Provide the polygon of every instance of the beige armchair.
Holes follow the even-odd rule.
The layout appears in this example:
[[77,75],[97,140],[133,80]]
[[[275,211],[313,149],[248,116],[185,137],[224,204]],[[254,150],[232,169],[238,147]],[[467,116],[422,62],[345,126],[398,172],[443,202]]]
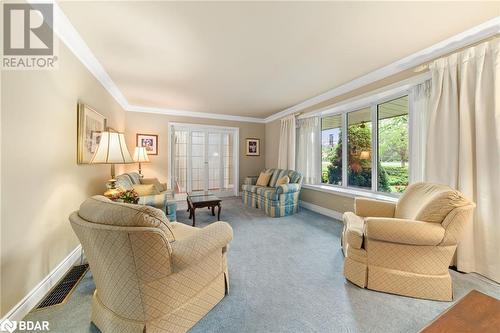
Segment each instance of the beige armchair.
[[229,284],[226,256],[228,243],[232,240],[233,234],[232,229],[226,222],[216,222],[202,229],[190,227],[181,223],[170,223],[162,211],[153,207],[112,202],[103,196],[95,196],[88,199],[80,206],[80,210],[70,215],[70,222],[82,245],[89,263],[97,289],[93,295],[91,320],[103,333],[112,332],[186,332],[221,300],[227,292]]
[[344,266],[344,276],[350,281],[360,287],[391,293],[420,298],[448,301],[452,299],[452,282],[448,269],[454,255],[463,226],[471,221],[475,205],[463,197],[461,193],[443,185],[428,183],[415,183],[408,187],[397,203],[385,202],[376,200],[355,198],[355,213],[348,212],[343,215],[344,227],[342,235],[342,245],[345,257]]

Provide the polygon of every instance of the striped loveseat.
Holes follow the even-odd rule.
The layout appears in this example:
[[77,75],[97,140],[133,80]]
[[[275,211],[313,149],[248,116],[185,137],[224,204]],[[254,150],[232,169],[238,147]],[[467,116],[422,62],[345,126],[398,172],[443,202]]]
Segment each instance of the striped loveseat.
[[[160,209],[165,212],[169,221],[174,223],[176,220],[176,213],[177,205],[174,199],[172,190],[168,190],[166,184],[161,183],[160,186],[162,187],[159,193],[160,194],[140,196],[138,204],[145,205]],[[131,172],[122,174],[116,177],[116,186],[124,190],[128,190],[132,189],[134,185],[146,183],[146,179],[151,181],[155,179],[145,178],[142,180],[137,172]],[[147,184],[151,184],[151,182],[147,182]]]
[[[275,217],[280,217],[295,214],[298,210],[299,200],[299,196],[302,180],[302,175],[298,172],[293,170],[273,169],[268,169],[263,171],[267,173],[273,172],[267,187],[259,186],[255,185],[258,177],[247,177],[242,188],[242,199],[244,204],[250,207],[259,208],[263,209],[268,216]],[[276,186],[277,180],[284,176],[290,177],[290,183],[285,185]]]

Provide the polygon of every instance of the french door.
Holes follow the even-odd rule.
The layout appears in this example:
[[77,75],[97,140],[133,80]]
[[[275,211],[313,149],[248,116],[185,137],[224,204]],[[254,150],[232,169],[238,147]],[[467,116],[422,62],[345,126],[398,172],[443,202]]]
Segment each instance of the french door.
[[238,128],[213,127],[189,124],[170,124],[171,144],[171,178],[174,189],[177,194],[195,191],[208,191],[219,196],[228,196],[237,195],[238,185]]

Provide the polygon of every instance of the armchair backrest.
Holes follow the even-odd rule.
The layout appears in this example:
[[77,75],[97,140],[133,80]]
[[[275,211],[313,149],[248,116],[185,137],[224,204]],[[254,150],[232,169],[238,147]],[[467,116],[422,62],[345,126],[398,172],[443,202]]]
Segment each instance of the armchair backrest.
[[273,173],[269,182],[268,186],[271,187],[275,187],[278,179],[284,176],[288,176],[290,179],[290,183],[296,183],[301,184],[302,182],[302,174],[294,170],[274,169],[266,169],[265,172],[269,173],[269,171]]
[[450,212],[457,208],[473,204],[465,198],[462,193],[444,185],[425,182],[410,184],[401,197],[396,206],[395,214],[395,218],[400,218],[439,223],[443,222]]
[[129,172],[131,173],[126,173],[116,176],[116,186],[125,190],[129,190],[132,189],[133,185],[140,184],[140,177],[138,173],[134,172]]
[[102,196],[96,196],[86,200],[81,206],[79,211],[71,214],[70,219],[71,225],[81,243],[90,266],[97,289],[99,299],[107,308],[121,316],[135,320],[147,320],[150,315],[144,305],[144,296],[140,288],[141,284],[171,274],[170,257],[172,252],[170,243],[174,238],[167,220],[162,211],[150,207],[144,206],[115,203]]

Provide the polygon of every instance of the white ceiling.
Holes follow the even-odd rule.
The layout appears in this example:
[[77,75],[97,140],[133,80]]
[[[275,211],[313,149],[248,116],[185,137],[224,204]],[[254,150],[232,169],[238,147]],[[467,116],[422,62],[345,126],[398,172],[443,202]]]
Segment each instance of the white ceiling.
[[340,85],[500,15],[500,2],[242,2],[144,2],[115,1],[111,2],[60,2],[60,6],[82,37],[131,105],[255,117],[265,117]]

